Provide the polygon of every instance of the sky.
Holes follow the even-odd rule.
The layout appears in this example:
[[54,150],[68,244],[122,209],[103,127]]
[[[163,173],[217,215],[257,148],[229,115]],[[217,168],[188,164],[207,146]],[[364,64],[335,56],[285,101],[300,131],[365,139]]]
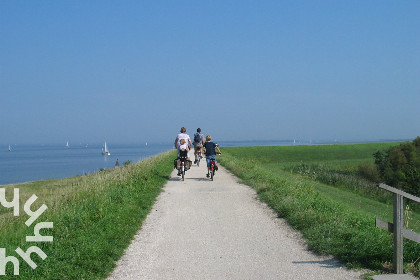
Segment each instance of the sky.
[[176,1],[78,1],[5,1],[0,1],[0,145],[20,143],[98,143],[105,140],[109,143],[172,142],[183,125],[191,136],[197,128],[219,140],[303,140],[371,141],[387,139],[413,139],[420,134],[420,0],[308,1],[300,0],[250,1]]

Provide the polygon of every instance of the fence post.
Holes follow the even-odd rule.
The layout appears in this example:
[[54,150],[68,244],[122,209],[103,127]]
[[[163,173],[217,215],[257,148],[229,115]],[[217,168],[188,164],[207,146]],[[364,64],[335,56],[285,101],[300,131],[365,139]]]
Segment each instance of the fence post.
[[403,231],[402,233],[403,225],[403,196],[394,192],[393,222],[394,226],[393,228],[394,246],[393,266],[394,268],[394,273],[399,274],[403,274]]

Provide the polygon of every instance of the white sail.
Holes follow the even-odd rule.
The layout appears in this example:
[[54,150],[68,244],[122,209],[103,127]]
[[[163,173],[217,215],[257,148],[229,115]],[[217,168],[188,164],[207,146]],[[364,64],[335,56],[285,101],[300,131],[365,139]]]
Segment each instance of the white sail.
[[69,147],[69,142],[67,140],[66,145],[66,147]]
[[109,156],[110,154],[110,153],[107,147],[106,140],[104,143],[102,154],[105,155]]
[[8,151],[11,151],[11,146],[9,144]]

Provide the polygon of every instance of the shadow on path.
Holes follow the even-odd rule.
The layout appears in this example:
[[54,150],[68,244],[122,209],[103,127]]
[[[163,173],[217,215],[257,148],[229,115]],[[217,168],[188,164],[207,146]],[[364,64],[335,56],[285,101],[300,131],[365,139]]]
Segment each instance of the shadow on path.
[[338,261],[333,258],[330,258],[330,259],[319,261],[294,261],[291,263],[296,264],[320,264],[320,267],[327,268],[337,268],[344,267],[344,265],[340,264]]

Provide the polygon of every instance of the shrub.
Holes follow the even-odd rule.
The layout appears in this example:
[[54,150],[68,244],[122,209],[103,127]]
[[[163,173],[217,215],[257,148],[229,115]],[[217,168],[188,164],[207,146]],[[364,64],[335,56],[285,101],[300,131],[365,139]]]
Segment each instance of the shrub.
[[411,142],[408,142],[395,147],[392,147],[385,151],[377,151],[374,155],[375,163],[380,174],[380,177],[383,182],[392,186],[403,190],[417,196],[420,196],[420,137],[418,137]]

